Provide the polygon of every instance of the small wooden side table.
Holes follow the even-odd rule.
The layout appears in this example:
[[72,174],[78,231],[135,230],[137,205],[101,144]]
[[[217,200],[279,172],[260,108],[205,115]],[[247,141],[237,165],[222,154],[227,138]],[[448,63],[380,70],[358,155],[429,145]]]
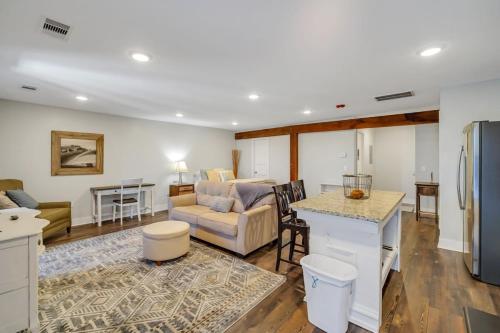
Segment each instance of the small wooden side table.
[[418,221],[420,217],[421,212],[420,207],[420,200],[421,196],[434,196],[435,200],[435,212],[434,214],[436,222],[437,223],[439,219],[438,216],[438,207],[439,187],[439,183],[431,182],[416,182],[416,220]]
[[169,187],[169,195],[170,197],[193,193],[194,193],[194,184],[171,184]]

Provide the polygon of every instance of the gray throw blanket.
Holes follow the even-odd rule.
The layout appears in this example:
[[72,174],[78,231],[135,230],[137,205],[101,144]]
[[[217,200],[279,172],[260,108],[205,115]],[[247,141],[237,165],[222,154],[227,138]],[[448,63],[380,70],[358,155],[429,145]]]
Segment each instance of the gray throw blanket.
[[235,186],[241,201],[246,211],[258,202],[267,196],[273,193],[272,186],[266,184],[244,183],[236,183]]

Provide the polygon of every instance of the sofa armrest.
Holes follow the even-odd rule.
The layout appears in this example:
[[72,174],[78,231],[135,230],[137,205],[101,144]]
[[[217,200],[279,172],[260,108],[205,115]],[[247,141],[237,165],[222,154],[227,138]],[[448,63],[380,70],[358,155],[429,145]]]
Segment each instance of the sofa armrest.
[[184,206],[188,206],[195,205],[196,203],[196,195],[195,193],[192,193],[188,194],[170,197],[168,199],[168,210],[170,211],[172,208]]
[[38,207],[37,208],[41,209],[60,208],[71,208],[71,202],[48,202],[44,203],[39,203]]
[[[257,208],[251,209],[246,211],[241,214],[242,215],[247,217],[247,219],[255,219],[259,215],[266,211],[271,209],[271,206],[269,205],[264,205]],[[240,219],[242,218],[241,216]]]
[[275,209],[274,211],[271,205],[263,205],[263,206],[243,212],[239,217],[238,222],[237,247],[238,248],[237,252],[241,254],[245,255],[268,243],[273,240],[273,236],[275,236],[274,225],[276,219],[274,215]]

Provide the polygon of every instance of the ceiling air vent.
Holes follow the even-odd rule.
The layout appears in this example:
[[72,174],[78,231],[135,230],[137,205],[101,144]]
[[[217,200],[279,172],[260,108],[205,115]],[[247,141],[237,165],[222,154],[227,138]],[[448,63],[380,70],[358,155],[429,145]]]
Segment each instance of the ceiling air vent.
[[36,91],[37,89],[37,88],[33,86],[23,85],[22,88],[27,90]]
[[61,39],[65,39],[68,35],[70,28],[70,26],[54,20],[47,18],[43,21],[42,31],[47,33],[53,36]]
[[380,102],[381,101],[383,101],[395,99],[409,97],[414,96],[414,92],[412,91],[406,91],[408,92],[404,92],[386,95],[380,96],[375,97],[376,100]]

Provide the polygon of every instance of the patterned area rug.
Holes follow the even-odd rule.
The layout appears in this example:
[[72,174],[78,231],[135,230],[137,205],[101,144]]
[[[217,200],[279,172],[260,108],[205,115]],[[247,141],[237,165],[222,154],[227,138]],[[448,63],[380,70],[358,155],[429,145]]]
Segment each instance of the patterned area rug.
[[193,241],[189,253],[185,256],[159,266],[142,259],[142,228],[136,228],[50,248],[40,257],[39,312],[41,332],[217,332],[223,332],[273,291],[285,282],[285,277],[266,271],[230,255]]

